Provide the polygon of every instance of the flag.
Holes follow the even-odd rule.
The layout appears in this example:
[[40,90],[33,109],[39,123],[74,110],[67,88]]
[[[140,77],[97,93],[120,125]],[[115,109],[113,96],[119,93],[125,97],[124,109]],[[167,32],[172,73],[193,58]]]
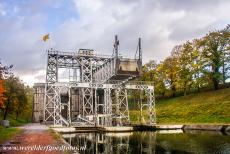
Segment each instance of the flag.
[[44,35],[42,39],[43,39],[44,43],[45,42],[49,39],[49,34],[45,34],[47,35]]

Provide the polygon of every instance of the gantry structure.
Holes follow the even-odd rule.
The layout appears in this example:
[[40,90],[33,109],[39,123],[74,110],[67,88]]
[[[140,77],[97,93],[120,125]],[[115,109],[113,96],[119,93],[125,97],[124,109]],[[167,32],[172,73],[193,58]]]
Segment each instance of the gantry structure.
[[[135,58],[125,58],[120,56],[118,47],[120,43],[116,35],[115,38],[113,56],[95,54],[94,50],[88,49],[80,49],[76,52],[62,52],[51,49],[47,51],[48,55],[47,58],[46,83],[36,83],[34,86],[34,96],[33,119],[35,122],[42,121],[47,124],[73,126],[121,126],[130,124],[128,91],[133,90],[137,90],[145,94],[145,101],[140,101],[140,111],[141,121],[150,124],[156,124],[154,90],[153,84],[135,81],[137,77],[141,76],[142,72],[142,57],[141,40],[139,37]],[[68,78],[64,81],[60,81],[60,70],[62,69],[68,70]],[[149,113],[146,119],[143,115],[143,110],[145,110]]]

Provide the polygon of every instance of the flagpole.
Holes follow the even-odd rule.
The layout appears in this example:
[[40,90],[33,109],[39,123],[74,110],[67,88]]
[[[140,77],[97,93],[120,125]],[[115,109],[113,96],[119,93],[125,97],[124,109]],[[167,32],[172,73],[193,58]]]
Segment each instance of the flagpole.
[[48,46],[50,50],[51,48],[51,43],[49,38],[48,40]]
[[47,46],[48,50],[52,49],[51,48],[51,41],[49,35],[50,34],[45,34],[47,35],[44,35],[42,39],[43,39],[43,41],[48,43]]

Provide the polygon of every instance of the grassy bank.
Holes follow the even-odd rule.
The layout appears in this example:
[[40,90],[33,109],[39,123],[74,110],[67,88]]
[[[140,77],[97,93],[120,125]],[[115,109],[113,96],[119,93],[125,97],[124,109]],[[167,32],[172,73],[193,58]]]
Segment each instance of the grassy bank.
[[5,141],[19,133],[20,133],[21,129],[13,127],[9,128],[5,128],[1,126],[0,127],[0,143],[4,142]]
[[[9,139],[19,133],[20,133],[21,129],[15,127],[23,125],[29,122],[31,122],[22,118],[15,119],[12,115],[10,115],[7,117],[7,121],[8,119],[10,123],[10,127],[8,128],[7,128],[0,126],[0,143],[1,143]],[[0,117],[0,121],[1,120],[4,118]]]
[[[162,124],[166,123],[164,124],[195,123],[230,123],[230,88],[226,88],[228,89],[223,89],[215,91],[204,92],[180,97],[172,98],[164,100],[156,101],[156,103],[157,123]],[[131,111],[130,112],[130,117],[132,121],[137,122],[138,120],[139,111],[133,110]],[[146,112],[144,115],[147,116]]]
[[[6,119],[9,120],[10,126],[15,127],[23,125],[27,123],[31,122],[31,121],[24,118],[20,117],[16,119],[15,118],[13,115],[8,115]],[[2,118],[4,117],[0,117],[0,120],[4,119]]]

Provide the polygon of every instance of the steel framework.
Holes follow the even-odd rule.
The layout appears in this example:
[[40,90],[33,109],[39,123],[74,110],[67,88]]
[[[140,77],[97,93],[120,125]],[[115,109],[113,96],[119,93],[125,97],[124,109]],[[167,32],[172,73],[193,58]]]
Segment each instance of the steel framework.
[[[98,55],[94,54],[92,49],[81,49],[77,52],[69,53],[52,50],[48,50],[46,77],[46,82],[43,86],[43,90],[44,100],[34,102],[39,103],[44,107],[42,115],[44,123],[50,123],[54,125],[68,125],[85,126],[90,125],[95,126],[99,125],[104,126],[124,125],[130,123],[127,91],[133,89],[137,89],[145,92],[147,96],[147,101],[141,104],[140,111],[142,112],[145,107],[148,109],[149,117],[146,122],[150,124],[155,124],[156,122],[155,110],[154,87],[148,83],[129,81],[141,74],[142,60],[141,44],[140,39],[138,44],[139,58],[130,59],[124,58],[118,56],[118,48],[119,42],[116,35],[114,47],[115,51],[115,56]],[[60,81],[59,72],[59,68],[69,69],[69,78],[67,82]],[[35,100],[38,100],[38,97],[42,97],[42,95],[36,95],[36,91],[35,93]],[[33,89],[42,88],[35,85]]]

